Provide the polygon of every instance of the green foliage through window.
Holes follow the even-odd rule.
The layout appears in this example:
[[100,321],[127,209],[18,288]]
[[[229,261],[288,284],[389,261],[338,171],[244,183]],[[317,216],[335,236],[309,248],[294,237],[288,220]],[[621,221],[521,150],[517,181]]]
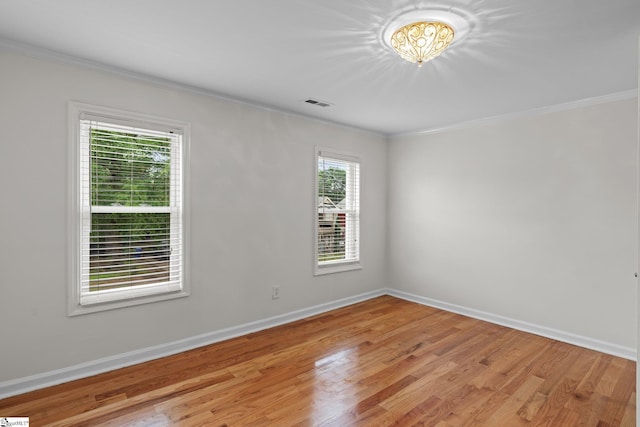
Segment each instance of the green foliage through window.
[[91,132],[91,171],[92,175],[91,204],[95,206],[165,206],[169,205],[170,183],[170,140],[166,138],[155,138],[151,136],[130,134],[126,133],[94,128]]
[[346,171],[338,168],[328,168],[327,170],[318,170],[318,194],[321,196],[325,196],[330,198],[333,204],[337,205],[346,197]]
[[89,290],[93,291],[168,281],[169,277],[171,219],[168,212],[140,212],[135,208],[168,207],[170,203],[171,169],[171,142],[170,138],[135,134],[100,128],[92,128],[90,136],[91,176],[91,204],[96,207],[123,208],[125,212],[91,213]]

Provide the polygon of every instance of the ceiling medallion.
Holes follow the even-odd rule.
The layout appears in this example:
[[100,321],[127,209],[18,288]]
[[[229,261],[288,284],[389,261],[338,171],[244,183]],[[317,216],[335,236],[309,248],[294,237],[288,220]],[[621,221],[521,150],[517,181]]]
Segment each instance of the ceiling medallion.
[[384,44],[395,51],[398,55],[409,62],[416,63],[420,66],[424,63],[433,59],[441,54],[448,47],[458,43],[469,31],[471,26],[468,14],[460,11],[432,9],[430,10],[411,10],[400,14],[389,20],[384,27],[381,36]]
[[413,63],[417,62],[419,67],[425,62],[429,61],[440,55],[451,43],[455,33],[452,27],[445,23],[441,22],[426,22],[422,21],[409,24],[402,27],[395,31],[391,38],[391,45],[396,52],[404,59]]

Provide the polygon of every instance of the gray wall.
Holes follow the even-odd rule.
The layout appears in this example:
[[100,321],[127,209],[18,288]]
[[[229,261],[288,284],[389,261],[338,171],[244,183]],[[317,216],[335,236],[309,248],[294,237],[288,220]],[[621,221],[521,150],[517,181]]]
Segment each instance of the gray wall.
[[[635,347],[637,210],[636,205],[636,100],[616,102],[434,134],[397,137],[388,142],[380,136],[103,72],[0,51],[0,125],[0,177],[3,187],[0,215],[0,300],[1,306],[0,339],[5,347],[0,362],[0,383],[243,324],[386,287],[628,347]],[[67,102],[73,100],[191,122],[191,265],[192,295],[187,298],[70,318],[66,316],[69,208]],[[363,270],[313,277],[313,177],[315,144],[361,154],[363,161],[362,226]],[[271,300],[271,285],[281,285],[281,299]]]
[[[4,345],[0,366],[0,381],[23,377],[189,337],[368,292],[385,287],[386,141],[381,136],[101,72],[0,51],[0,121],[2,132],[0,147],[0,180],[3,184],[0,230],[2,241],[0,252],[0,340]],[[70,318],[66,315],[68,248],[69,141],[67,126],[67,103],[72,100],[191,122],[191,297]],[[362,156],[362,270],[313,277],[314,145],[346,150]],[[271,285],[281,285],[281,299],[271,300]]]
[[390,142],[388,200],[389,282],[399,290],[444,302],[631,348],[636,346],[636,291],[637,197],[636,187],[637,161],[637,100],[631,99],[524,118],[505,120],[482,126],[438,133],[397,137]]

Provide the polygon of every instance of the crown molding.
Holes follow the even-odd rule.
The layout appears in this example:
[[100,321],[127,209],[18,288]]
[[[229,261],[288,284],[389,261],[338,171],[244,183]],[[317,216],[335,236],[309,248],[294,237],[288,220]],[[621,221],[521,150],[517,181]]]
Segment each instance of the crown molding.
[[516,112],[473,120],[450,125],[417,131],[387,135],[390,139],[398,137],[435,134],[445,132],[465,129],[475,127],[490,125],[506,121],[558,112],[604,104],[614,102],[638,98],[638,89],[633,89],[625,91],[599,96],[548,106]]
[[443,126],[408,132],[391,133],[387,134],[334,121],[323,119],[293,111],[279,108],[270,105],[262,104],[199,87],[181,83],[166,79],[113,66],[25,43],[0,37],[0,50],[18,53],[37,59],[45,60],[94,70],[166,88],[174,89],[260,109],[275,112],[294,117],[301,118],[350,130],[384,137],[389,141],[398,137],[433,134],[489,125],[511,120],[603,104],[637,98],[638,90],[634,89],[575,101],[467,121]]
[[136,81],[170,89],[178,90],[197,95],[213,98],[217,100],[230,102],[272,112],[276,112],[287,116],[300,118],[353,131],[364,133],[380,137],[387,137],[388,135],[368,129],[350,125],[336,121],[324,119],[294,111],[280,108],[274,106],[236,97],[197,86],[181,83],[171,80],[110,65],[100,62],[82,58],[53,50],[5,38],[0,37],[0,51],[12,52],[24,55],[35,59],[49,61],[65,65],[69,65],[101,72]]

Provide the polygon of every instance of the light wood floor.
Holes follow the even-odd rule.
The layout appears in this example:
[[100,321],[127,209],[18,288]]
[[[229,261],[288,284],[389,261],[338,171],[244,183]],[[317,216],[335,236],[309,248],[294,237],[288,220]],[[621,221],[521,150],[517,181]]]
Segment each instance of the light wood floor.
[[427,425],[441,427],[464,426],[635,426],[635,362],[608,355],[386,296],[317,316],[162,359],[0,401],[0,416],[30,416],[31,426],[201,426],[390,426]]

